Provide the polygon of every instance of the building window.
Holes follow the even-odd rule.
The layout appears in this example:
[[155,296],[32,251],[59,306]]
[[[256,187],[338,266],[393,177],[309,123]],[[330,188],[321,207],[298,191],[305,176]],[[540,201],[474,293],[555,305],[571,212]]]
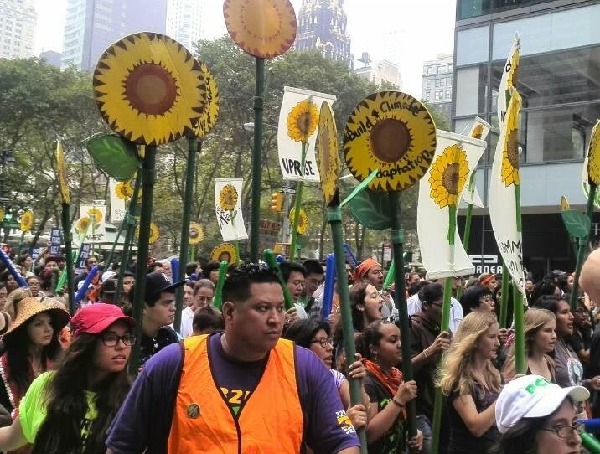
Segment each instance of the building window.
[[449,101],[452,97],[452,93],[450,89],[446,89],[445,92],[445,99]]
[[434,66],[429,66],[427,69],[427,75],[435,75],[436,73],[436,67]]
[[436,91],[435,94],[435,101],[441,101],[443,96],[443,92],[441,91]]

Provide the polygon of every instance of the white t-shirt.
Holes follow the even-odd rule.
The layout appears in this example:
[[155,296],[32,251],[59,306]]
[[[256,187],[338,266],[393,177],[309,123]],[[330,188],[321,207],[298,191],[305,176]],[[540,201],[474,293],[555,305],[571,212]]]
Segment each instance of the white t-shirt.
[[194,312],[191,306],[189,306],[183,309],[182,314],[180,334],[182,338],[186,338],[193,335],[193,324]]
[[[461,303],[453,297],[451,297],[451,309],[450,326],[450,330],[455,334],[457,330],[460,323],[464,317]],[[422,303],[419,299],[417,294],[410,296],[407,300],[406,299],[408,315],[411,316],[418,312],[422,312]]]

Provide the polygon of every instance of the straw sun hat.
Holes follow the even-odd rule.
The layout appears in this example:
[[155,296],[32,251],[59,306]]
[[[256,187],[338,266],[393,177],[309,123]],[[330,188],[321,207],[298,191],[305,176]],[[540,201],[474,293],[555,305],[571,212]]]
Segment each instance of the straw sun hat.
[[8,331],[3,337],[5,342],[10,339],[15,332],[30,319],[41,313],[49,313],[55,332],[59,331],[66,326],[70,319],[69,313],[65,310],[63,305],[58,300],[46,298],[26,297],[18,303],[17,315]]

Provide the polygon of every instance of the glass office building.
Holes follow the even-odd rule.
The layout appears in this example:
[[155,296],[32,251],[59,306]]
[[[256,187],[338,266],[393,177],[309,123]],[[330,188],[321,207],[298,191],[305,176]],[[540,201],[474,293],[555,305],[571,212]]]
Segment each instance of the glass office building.
[[[498,136],[496,99],[502,70],[516,34],[521,38],[521,55],[517,87],[523,99],[520,134],[522,190],[524,259],[527,268],[539,274],[554,268],[570,269],[574,267],[574,258],[568,238],[560,220],[560,196],[565,194],[575,207],[586,205],[581,183],[582,165],[593,125],[600,116],[600,1],[557,0],[551,1],[527,0],[458,0],[455,36],[454,67],[454,99],[453,126],[455,131],[461,132],[469,128],[477,115],[487,120],[493,127],[486,152],[480,163],[477,185],[487,207],[488,181]],[[481,210],[474,221],[469,251],[472,255],[497,254],[486,209]],[[600,229],[594,224],[591,239],[598,243]]]

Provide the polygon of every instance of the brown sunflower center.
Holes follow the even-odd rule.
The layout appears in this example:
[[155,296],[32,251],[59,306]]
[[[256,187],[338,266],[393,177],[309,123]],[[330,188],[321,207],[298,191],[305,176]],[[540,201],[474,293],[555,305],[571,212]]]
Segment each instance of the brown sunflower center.
[[177,85],[175,80],[171,73],[160,65],[153,63],[142,63],[133,68],[127,77],[125,87],[125,95],[132,107],[142,114],[153,115],[162,115],[172,108],[177,96]]
[[305,111],[307,112],[302,112],[298,117],[296,121],[297,128],[298,128],[300,132],[304,135],[308,135],[309,132],[311,128],[311,123],[312,119],[310,113],[311,112]]
[[507,143],[507,154],[508,160],[513,168],[518,169],[519,167],[519,163],[518,140],[518,130],[514,130],[509,132]]
[[447,166],[443,171],[442,180],[443,187],[447,190],[447,192],[454,195],[458,195],[459,183],[459,167],[458,163],[452,163]]
[[371,130],[370,136],[371,148],[375,156],[382,161],[389,163],[394,163],[406,155],[409,149],[412,138],[406,124],[400,120],[388,118],[377,123]]

